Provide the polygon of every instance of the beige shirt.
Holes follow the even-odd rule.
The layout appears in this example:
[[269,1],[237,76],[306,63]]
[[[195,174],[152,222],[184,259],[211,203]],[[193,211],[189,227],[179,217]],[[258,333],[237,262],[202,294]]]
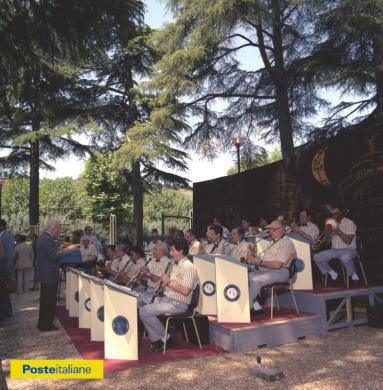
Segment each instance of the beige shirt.
[[127,266],[123,272],[126,275],[130,278],[134,277],[138,272],[145,264],[145,261],[142,257],[135,262],[132,260]]
[[98,252],[96,248],[93,244],[89,244],[87,248],[86,248],[83,246],[80,247],[81,257],[82,255],[82,261],[85,262],[96,260],[98,255]]
[[[163,256],[160,260],[153,259],[149,262],[147,266],[151,274],[155,275],[156,276],[160,276],[164,273],[167,266],[170,260],[167,256]],[[155,288],[156,286],[156,282],[155,282],[150,279],[148,279],[147,285],[151,288]]]
[[248,255],[250,254],[249,243],[244,240],[240,241],[240,242],[231,244],[231,252],[230,256],[235,259],[239,261],[240,261],[241,258],[247,259]]
[[205,254],[213,254],[230,255],[231,251],[231,247],[229,243],[223,239],[218,243],[211,243],[206,246],[205,246],[204,250]]
[[195,255],[199,254],[200,250],[201,243],[197,240],[195,240],[190,244],[189,251],[189,255]]
[[150,241],[147,246],[146,251],[149,251],[147,252],[153,253],[153,251],[157,243],[157,242],[161,241],[159,240],[155,241]]
[[349,219],[344,217],[341,221],[339,225],[339,229],[345,234],[351,235],[352,234],[354,235],[353,239],[350,245],[346,244],[341,238],[339,235],[335,234],[332,235],[332,249],[345,249],[350,248],[355,249],[356,247],[356,235],[357,227],[353,221]]
[[32,246],[24,242],[21,242],[15,246],[15,268],[17,269],[32,268],[33,266],[33,251]]
[[123,270],[128,262],[130,261],[130,258],[126,253],[121,259],[117,257],[118,258],[113,259],[112,263],[111,264],[111,269],[116,272],[119,272]]
[[303,232],[311,237],[311,241],[315,241],[319,235],[319,230],[318,226],[310,221],[309,221],[306,226],[299,227]]
[[288,268],[292,260],[297,257],[297,254],[293,243],[287,236],[283,236],[278,239],[270,245],[268,249],[261,255],[262,262],[273,261],[278,261],[283,263],[283,267]]
[[190,304],[193,292],[199,281],[197,272],[193,264],[186,257],[182,259],[177,263],[174,261],[170,273],[170,281],[173,281],[178,284],[191,289],[189,296],[185,296],[167,286],[163,294],[167,297],[187,304]]

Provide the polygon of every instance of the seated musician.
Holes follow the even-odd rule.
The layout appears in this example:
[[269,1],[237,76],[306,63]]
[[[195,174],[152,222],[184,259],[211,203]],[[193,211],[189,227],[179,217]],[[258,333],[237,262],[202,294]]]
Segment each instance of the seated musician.
[[264,217],[260,217],[259,219],[259,223],[257,227],[253,228],[253,233],[254,231],[256,232],[252,234],[261,234],[266,232],[266,228],[269,224],[268,219]]
[[234,228],[232,230],[231,235],[233,243],[232,242],[230,256],[235,259],[242,262],[245,262],[250,254],[249,243],[246,241],[244,239],[245,232],[241,225],[240,227]]
[[106,261],[111,262],[107,264],[111,264],[116,258],[116,254],[115,252],[116,250],[116,246],[111,244],[107,246],[106,253]]
[[139,304],[144,305],[149,303],[155,291],[156,285],[160,278],[164,272],[170,260],[167,255],[168,253],[168,247],[164,242],[158,241],[154,248],[154,252],[153,256],[146,265],[141,268],[142,279],[147,285],[142,284],[137,287],[135,291],[139,292]]
[[187,258],[189,246],[185,239],[176,239],[170,246],[170,253],[173,263],[169,276],[164,273],[161,277],[160,281],[164,287],[163,296],[157,297],[153,303],[139,307],[139,316],[149,336],[151,342],[152,350],[158,352],[163,351],[163,344],[167,339],[169,335],[165,335],[165,330],[164,326],[158,317],[162,314],[180,314],[186,312],[191,301],[193,292],[199,282],[197,272],[193,264]]
[[267,227],[269,230],[273,241],[260,257],[258,256],[250,256],[248,260],[249,262],[258,266],[258,271],[249,274],[249,293],[250,309],[257,313],[262,313],[262,308],[258,301],[258,296],[262,288],[262,287],[275,283],[287,282],[289,278],[289,267],[293,259],[297,256],[293,242],[285,235],[285,230],[280,220],[275,220]]
[[249,236],[254,234],[253,229],[252,225],[251,227],[251,222],[246,218],[242,218],[241,223],[241,225],[245,233],[244,236]]
[[220,220],[216,217],[214,218],[213,219],[213,223],[211,224],[216,225],[217,225],[221,226],[223,230],[222,237],[226,238],[227,237],[228,237],[230,233],[229,229],[221,224]]
[[126,252],[126,246],[120,244],[115,247],[114,256],[113,260],[104,268],[99,269],[105,277],[111,279],[116,280],[118,277],[124,270],[130,262],[130,258]]
[[207,236],[212,242],[205,246],[204,251],[205,254],[213,254],[230,255],[231,248],[229,243],[223,239],[223,230],[222,226],[218,225],[210,225],[207,232]]
[[311,213],[306,209],[304,209],[299,212],[299,224],[291,224],[291,230],[296,233],[300,234],[300,235],[311,243],[315,242],[319,235],[319,230],[318,226],[311,221]]
[[139,246],[134,246],[129,250],[129,255],[131,260],[124,270],[119,273],[118,280],[127,284],[140,270],[146,263],[144,258],[145,256],[143,249]]
[[200,241],[197,240],[195,235],[193,231],[189,229],[189,230],[186,231],[186,235],[185,237],[188,242],[189,246],[189,255],[196,255],[200,253],[201,244]]
[[346,269],[348,278],[351,276],[353,282],[358,282],[359,278],[356,272],[353,260],[357,255],[356,235],[357,227],[353,221],[343,216],[344,212],[338,204],[333,204],[328,206],[332,218],[334,218],[339,223],[338,227],[333,228],[331,233],[331,249],[316,253],[313,258],[318,267],[323,275],[329,274],[333,282],[338,278],[338,273],[331,268],[329,264],[330,260],[335,258],[339,259]]

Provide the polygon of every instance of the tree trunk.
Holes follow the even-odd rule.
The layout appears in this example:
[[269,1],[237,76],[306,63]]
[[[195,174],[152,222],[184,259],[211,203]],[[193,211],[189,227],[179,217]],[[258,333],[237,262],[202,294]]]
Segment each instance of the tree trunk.
[[383,40],[382,35],[378,34],[373,38],[373,44],[374,56],[373,60],[375,68],[376,92],[377,110],[376,108],[378,120],[383,122],[383,72],[382,68],[383,60]]
[[[30,157],[30,168],[29,205],[29,221],[30,225],[37,225],[39,222],[39,164],[40,150],[39,140],[36,140],[30,143],[31,150]],[[37,131],[39,127],[39,122],[33,122],[32,127],[33,131]]]
[[134,234],[133,241],[136,245],[143,245],[143,199],[144,193],[141,175],[140,162],[141,161],[133,162],[132,171],[132,178],[133,200],[133,213],[134,217],[133,226],[133,230]]
[[285,165],[294,172],[294,146],[292,124],[289,103],[288,87],[285,69],[281,19],[280,20],[281,11],[277,0],[272,0],[273,26],[273,40],[275,65],[273,79],[276,89],[276,104],[278,116],[282,157]]

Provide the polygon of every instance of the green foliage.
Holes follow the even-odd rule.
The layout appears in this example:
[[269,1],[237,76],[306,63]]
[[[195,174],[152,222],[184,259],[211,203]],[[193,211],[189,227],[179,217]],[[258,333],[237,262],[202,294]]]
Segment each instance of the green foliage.
[[[261,153],[257,155],[255,159],[241,161],[241,171],[243,171],[259,167],[281,160],[282,156],[280,147],[274,147],[269,154],[264,148]],[[237,164],[228,170],[227,175],[232,175],[238,173]]]
[[112,161],[113,157],[112,153],[98,153],[86,160],[85,166],[85,170],[81,177],[81,180],[86,197],[86,201],[84,204],[84,212],[90,220],[108,227],[109,221],[109,215],[114,213],[117,217],[118,224],[121,228],[132,221],[132,201],[130,185],[128,179],[112,168]]
[[[144,195],[144,223],[145,227],[148,232],[153,228],[161,229],[161,214],[181,216],[189,217],[192,209],[192,191],[188,190],[164,188],[158,191],[152,191]],[[178,227],[183,229],[188,226],[187,224],[187,220],[181,219],[168,219],[166,224],[173,224]]]

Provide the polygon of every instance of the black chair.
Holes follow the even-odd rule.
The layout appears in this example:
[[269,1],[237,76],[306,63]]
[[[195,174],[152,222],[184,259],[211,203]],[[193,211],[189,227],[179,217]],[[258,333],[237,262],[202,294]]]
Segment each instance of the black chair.
[[185,325],[184,320],[188,319],[192,320],[200,349],[202,349],[202,347],[199,335],[198,329],[196,325],[195,319],[196,309],[198,305],[200,294],[200,287],[198,284],[193,291],[191,301],[188,308],[186,312],[178,314],[167,314],[161,315],[161,319],[165,320],[165,341],[164,345],[163,354],[165,354],[166,350],[167,339],[169,324],[171,320],[181,320],[182,322],[184,332],[187,343],[189,343],[189,340]]
[[289,267],[289,281],[280,283],[274,283],[263,287],[267,289],[271,289],[271,301],[270,299],[271,307],[271,314],[270,319],[273,319],[274,305],[276,305],[279,311],[279,306],[277,296],[274,289],[279,289],[283,288],[285,289],[289,289],[291,294],[296,311],[299,316],[300,313],[296,301],[294,293],[293,285],[295,280],[296,273],[298,272],[296,265],[297,259],[293,259]]

